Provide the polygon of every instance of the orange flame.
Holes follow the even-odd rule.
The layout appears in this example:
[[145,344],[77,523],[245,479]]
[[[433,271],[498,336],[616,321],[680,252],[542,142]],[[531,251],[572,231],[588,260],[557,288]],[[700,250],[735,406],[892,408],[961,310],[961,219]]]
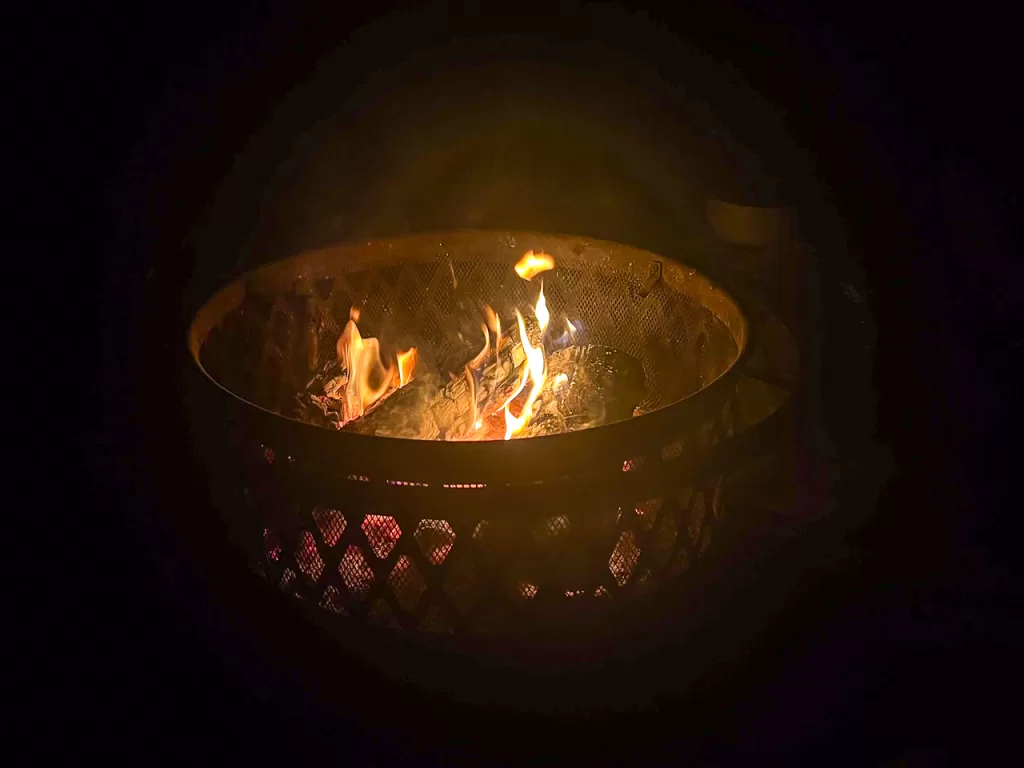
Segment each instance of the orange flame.
[[484,346],[477,356],[472,359],[468,364],[468,367],[475,370],[477,368],[486,360],[490,350],[490,346],[488,330],[486,325],[481,324],[481,328],[485,341]]
[[398,386],[403,387],[413,379],[414,371],[418,361],[418,351],[416,347],[411,347],[407,351],[398,353],[396,357],[399,376],[399,381]]
[[550,314],[547,308],[543,290],[543,281],[541,281],[540,288],[540,293],[535,308],[535,314],[542,332],[546,329],[550,320]]
[[485,305],[485,310],[487,318],[487,324],[491,331],[495,332],[496,338],[494,347],[497,352],[501,345],[501,327],[500,318],[489,305]]
[[536,275],[554,268],[555,264],[553,257],[542,252],[536,253],[532,250],[528,250],[515,266],[516,273],[523,279],[530,280]]
[[337,342],[336,350],[338,358],[348,377],[343,400],[345,422],[363,415],[367,409],[391,389],[403,386],[412,379],[418,355],[415,347],[397,355],[397,371],[385,365],[380,354],[379,340],[372,337],[362,338],[356,323],[360,316],[360,310],[353,306],[350,310],[350,318]]
[[[517,392],[504,406],[506,428],[504,440],[509,440],[515,435],[520,433],[528,424],[533,414],[533,406],[542,389],[546,376],[546,360],[543,346],[539,344],[534,348],[530,343],[521,313],[517,309],[516,313],[521,339],[527,358],[526,369]],[[530,391],[518,417],[512,415],[509,407],[512,401],[525,386],[527,377],[531,378],[532,384]]]

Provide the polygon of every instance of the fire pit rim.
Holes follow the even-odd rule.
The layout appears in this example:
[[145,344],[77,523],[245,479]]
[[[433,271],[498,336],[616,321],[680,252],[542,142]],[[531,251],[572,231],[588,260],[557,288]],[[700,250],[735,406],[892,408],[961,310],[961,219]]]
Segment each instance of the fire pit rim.
[[[467,483],[505,478],[526,463],[533,467],[533,476],[559,477],[584,470],[595,455],[618,454],[628,458],[637,450],[646,450],[663,435],[666,440],[697,420],[725,397],[734,379],[741,374],[744,361],[753,347],[752,328],[743,300],[690,265],[674,257],[615,242],[579,235],[497,230],[454,230],[424,232],[367,241],[347,241],[308,251],[252,269],[213,293],[193,316],[186,339],[193,364],[214,389],[229,412],[258,420],[260,433],[268,434],[287,455],[311,457],[317,464],[330,465],[335,458],[354,471],[380,474],[400,462],[413,482],[421,475],[435,479],[442,473],[464,477]],[[510,235],[520,242],[543,243],[548,248],[580,257],[586,249],[601,249],[607,258],[620,258],[618,250],[662,264],[662,280],[686,280],[731,311],[738,354],[722,374],[693,393],[650,412],[618,422],[578,431],[509,441],[429,441],[330,431],[270,410],[235,393],[213,377],[200,362],[201,345],[217,322],[244,299],[250,287],[304,279],[316,279],[316,270],[346,252],[365,255],[367,249],[395,250],[394,246],[426,246],[432,242],[452,249],[461,239],[499,242]],[[380,261],[379,255],[363,256],[366,262]]]

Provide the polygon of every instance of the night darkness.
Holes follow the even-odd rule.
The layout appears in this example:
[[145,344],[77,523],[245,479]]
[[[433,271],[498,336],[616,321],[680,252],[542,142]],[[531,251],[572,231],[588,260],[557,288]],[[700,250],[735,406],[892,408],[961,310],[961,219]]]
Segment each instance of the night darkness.
[[[15,97],[26,103],[19,126],[33,166],[27,190],[42,203],[40,232],[58,235],[58,271],[71,288],[62,313],[66,363],[87,374],[88,407],[60,408],[75,434],[65,499],[43,515],[60,562],[40,583],[20,577],[39,633],[16,663],[17,686],[30,698],[33,721],[13,742],[27,764],[94,753],[122,759],[403,764],[671,761],[675,764],[953,765],[1007,757],[1019,692],[1020,597],[1011,587],[1011,538],[1001,528],[1006,505],[992,476],[1007,476],[1015,451],[992,436],[1009,417],[1007,380],[1021,344],[1012,322],[1024,284],[1007,221],[1020,199],[1005,174],[1021,130],[1009,117],[1013,93],[1008,35],[999,21],[858,7],[826,17],[812,6],[729,1],[702,8],[647,10],[650,25],[683,38],[781,109],[790,138],[808,155],[849,246],[847,263],[821,261],[822,419],[833,448],[834,511],[845,528],[813,527],[791,551],[833,546],[833,562],[792,573],[785,609],[741,663],[712,664],[687,693],[663,696],[652,711],[569,722],[462,706],[391,681],[332,652],[331,642],[264,600],[243,568],[217,566],[225,530],[208,507],[197,456],[185,428],[178,393],[187,287],[198,254],[191,236],[239,152],[322,57],[384,11],[311,3],[180,3],[161,11],[127,5],[75,19],[41,12],[27,20]],[[683,75],[663,50],[604,22],[582,22],[574,5],[528,3],[484,14],[446,5],[447,22],[407,27],[338,85],[355,90],[362,78],[420,46],[492,31],[543,41],[599,40],[651,60],[666,81]],[[869,334],[842,309],[842,283],[864,286],[875,331]],[[785,169],[765,160],[778,186],[741,194],[799,198],[785,183]],[[228,276],[239,265],[229,260],[197,271]],[[729,644],[729,620],[710,643]],[[738,106],[723,122],[745,120]]]

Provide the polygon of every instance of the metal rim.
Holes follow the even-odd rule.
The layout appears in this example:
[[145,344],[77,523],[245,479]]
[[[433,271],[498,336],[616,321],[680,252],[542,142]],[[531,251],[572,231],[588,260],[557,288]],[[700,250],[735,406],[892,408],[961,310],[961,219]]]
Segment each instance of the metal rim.
[[433,242],[451,246],[506,236],[505,231],[461,230],[429,233],[357,243],[344,243],[274,262],[244,275],[213,294],[196,314],[188,331],[188,344],[193,363],[230,413],[257,420],[253,426],[291,456],[301,456],[329,469],[344,466],[347,471],[373,473],[401,471],[409,481],[437,479],[442,474],[464,483],[505,481],[529,467],[531,479],[551,479],[593,470],[595,460],[630,456],[672,439],[722,402],[739,373],[751,347],[751,329],[741,301],[694,268],[675,259],[622,244],[582,236],[526,232],[511,232],[520,242],[539,242],[563,258],[581,258],[587,249],[594,249],[608,259],[641,258],[666,264],[666,280],[684,280],[732,315],[738,352],[730,367],[716,379],[690,395],[652,412],[612,424],[569,433],[508,441],[456,442],[414,440],[333,432],[272,412],[230,391],[208,373],[198,358],[202,343],[221,317],[243,300],[248,291],[294,282],[297,277],[315,278],[342,257],[361,257],[368,262],[387,256],[397,257],[405,249],[418,252],[425,261],[437,258],[426,247]]

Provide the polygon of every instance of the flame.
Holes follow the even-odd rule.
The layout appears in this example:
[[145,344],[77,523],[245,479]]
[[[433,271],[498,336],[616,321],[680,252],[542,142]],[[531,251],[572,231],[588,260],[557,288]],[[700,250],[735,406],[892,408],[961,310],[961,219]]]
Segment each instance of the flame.
[[[542,390],[546,379],[546,355],[543,346],[543,334],[550,321],[550,314],[548,310],[541,280],[539,295],[534,310],[542,335],[537,347],[531,345],[521,313],[516,309],[516,314],[521,341],[526,355],[525,369],[521,380],[514,393],[503,406],[506,428],[504,439],[509,440],[524,430],[532,417],[534,405]],[[543,253],[535,253],[531,250],[526,252],[515,266],[515,270],[520,277],[529,280],[540,273],[554,268],[555,264],[553,257]],[[513,416],[510,409],[511,404],[526,386],[528,378],[531,382],[531,388],[524,404],[518,416]]]
[[360,310],[354,306],[350,310],[350,318],[337,342],[336,350],[338,358],[348,377],[343,400],[345,422],[362,416],[366,409],[383,396],[390,389],[403,386],[412,379],[418,355],[415,347],[397,355],[397,370],[386,366],[381,358],[379,340],[372,337],[362,338],[356,323],[360,316]]
[[566,320],[566,324],[567,330],[571,338],[575,338],[575,334],[577,333],[577,329],[567,317]]
[[547,328],[550,319],[550,315],[546,305],[543,289],[543,281],[541,281],[540,292],[535,308],[535,314],[538,320],[539,325],[542,332]]
[[485,341],[484,346],[478,355],[471,360],[468,364],[468,368],[475,369],[479,367],[486,359],[490,350],[489,336],[487,326],[481,323],[481,328]]
[[501,327],[500,318],[489,305],[485,305],[485,311],[487,319],[487,324],[491,331],[495,332],[496,338],[494,347],[497,352],[501,345]]
[[568,383],[568,376],[564,373],[559,373],[553,381],[552,388],[556,390]]
[[555,264],[553,257],[542,252],[536,253],[532,250],[528,250],[515,266],[516,273],[523,279],[530,280],[536,275],[554,268]]
[[415,368],[418,362],[418,351],[416,347],[412,347],[404,352],[399,352],[396,357],[399,380],[398,386],[403,387],[412,380]]
[[506,429],[504,440],[509,440],[524,429],[532,417],[534,404],[542,389],[546,376],[546,359],[543,347],[540,343],[536,348],[530,344],[528,336],[521,313],[517,309],[516,314],[522,341],[526,355],[527,361],[526,365],[527,369],[522,379],[519,391],[525,386],[527,375],[532,380],[532,386],[518,417],[512,416],[509,407],[511,400],[504,406]]

